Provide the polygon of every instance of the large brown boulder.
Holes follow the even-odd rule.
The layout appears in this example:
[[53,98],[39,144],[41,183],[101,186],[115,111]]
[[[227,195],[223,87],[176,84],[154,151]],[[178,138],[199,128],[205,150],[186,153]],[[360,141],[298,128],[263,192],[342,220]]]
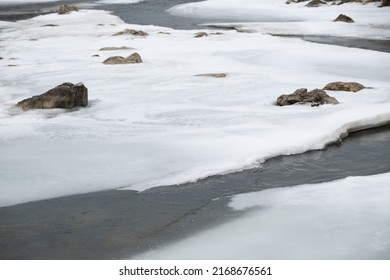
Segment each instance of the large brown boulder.
[[72,5],[68,5],[64,4],[59,7],[58,14],[65,14],[69,13],[73,11],[78,11],[78,8],[76,6]]
[[366,88],[366,87],[356,82],[343,82],[337,81],[339,82],[333,82],[326,85],[323,89],[323,90],[340,91],[356,92]]
[[125,57],[120,56],[114,56],[110,57],[103,61],[103,64],[107,64],[111,65],[118,64],[128,64],[143,63],[143,61],[141,57],[138,53],[134,53],[125,58]]
[[32,109],[44,109],[61,108],[65,108],[69,109],[78,106],[88,106],[88,90],[83,83],[79,83],[75,85],[71,83],[64,83],[59,85],[43,94],[26,99],[19,102],[16,106],[19,107],[25,111]]
[[280,106],[291,105],[298,103],[299,104],[311,103],[312,105],[313,106],[325,104],[338,104],[339,102],[334,98],[330,96],[324,91],[319,89],[315,89],[311,91],[308,92],[306,88],[302,88],[297,90],[293,93],[288,95],[282,95],[277,99],[276,104]]

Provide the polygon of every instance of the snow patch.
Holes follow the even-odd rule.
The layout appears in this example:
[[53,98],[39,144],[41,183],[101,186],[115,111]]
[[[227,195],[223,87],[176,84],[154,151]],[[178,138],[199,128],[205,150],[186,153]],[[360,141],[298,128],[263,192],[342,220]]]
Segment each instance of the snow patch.
[[143,254],[136,257],[143,259],[383,259],[388,260],[390,256],[390,242],[388,237],[390,233],[390,173],[361,177],[351,177],[327,183],[304,185],[287,188],[270,189],[258,192],[242,194],[233,196],[230,206],[237,211],[248,211],[239,218],[164,247]]

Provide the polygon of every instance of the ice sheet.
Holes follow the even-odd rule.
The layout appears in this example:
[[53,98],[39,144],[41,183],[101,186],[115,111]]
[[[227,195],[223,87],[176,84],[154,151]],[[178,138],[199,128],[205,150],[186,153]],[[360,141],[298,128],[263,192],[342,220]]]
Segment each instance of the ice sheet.
[[[360,37],[374,39],[390,39],[390,20],[388,7],[378,8],[378,3],[371,3],[363,5],[358,3],[351,3],[340,5],[327,5],[314,8],[306,7],[307,2],[285,5],[285,1],[275,0],[265,0],[261,1],[249,0],[240,1],[240,5],[237,5],[236,1],[230,0],[211,0],[207,1],[183,4],[173,7],[167,11],[173,15],[213,19],[226,20],[228,24],[214,24],[212,25],[231,26],[239,26],[241,30],[252,32],[260,32],[281,35],[325,35],[351,37]],[[346,14],[354,19],[355,23],[351,24],[332,21],[340,14]],[[229,21],[235,22],[229,25]]]
[[[122,187],[139,190],[165,184],[175,184],[211,175],[254,166],[272,156],[297,153],[312,149],[320,149],[353,127],[376,125],[390,120],[390,87],[389,83],[390,57],[387,53],[309,43],[294,39],[278,38],[259,33],[241,33],[227,31],[222,34],[193,39],[194,31],[177,31],[161,27],[129,25],[105,11],[82,11],[65,15],[50,14],[15,23],[0,22],[1,71],[0,82],[0,206],[60,196]],[[89,89],[90,107],[73,110],[37,110],[22,112],[13,107],[19,100],[39,94],[63,82],[84,83]],[[335,92],[330,94],[341,102],[338,106],[327,105],[313,108],[309,106],[278,107],[273,105],[278,96],[302,87],[321,88],[329,82],[338,80],[359,82],[374,89],[365,89],[358,93]],[[103,65],[102,61],[112,55],[126,56],[135,51],[139,52],[145,63],[134,65]],[[150,33],[146,38],[111,35],[126,28],[141,29]],[[194,77],[194,74],[227,72],[225,79]],[[100,52],[100,47],[116,47],[127,46],[135,49]],[[53,27],[46,24],[58,24]]]
[[364,177],[353,177],[326,183],[310,185],[303,185],[290,188],[271,189],[259,192],[238,195],[233,197],[230,206],[236,210],[249,210],[244,215],[237,219],[156,250],[145,253],[136,258],[157,259],[386,259],[390,259],[390,203],[390,173]]

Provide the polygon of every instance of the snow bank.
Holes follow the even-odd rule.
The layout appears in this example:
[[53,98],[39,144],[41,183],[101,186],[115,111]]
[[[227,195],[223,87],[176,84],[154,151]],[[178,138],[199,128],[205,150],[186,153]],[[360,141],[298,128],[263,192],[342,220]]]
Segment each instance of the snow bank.
[[230,206],[237,210],[250,210],[240,218],[159,249],[145,253],[137,258],[156,259],[386,259],[390,259],[390,203],[390,173],[364,177],[352,177],[332,182],[310,185],[303,185],[290,188],[271,189],[259,192],[238,195],[233,197]]
[[[390,70],[390,54],[342,47],[313,44],[293,39],[277,38],[259,33],[239,33],[232,31],[202,38],[193,38],[194,31],[179,31],[153,26],[137,26],[125,24],[118,18],[103,11],[82,11],[65,15],[50,14],[15,23],[0,22],[1,67],[0,87],[0,205],[3,206],[54,197],[122,187],[128,189],[141,190],[165,184],[175,184],[211,175],[254,166],[272,156],[297,153],[312,149],[320,149],[353,127],[376,125],[390,120],[390,88],[388,74]],[[39,94],[63,82],[83,82],[89,89],[90,107],[76,110],[38,110],[22,112],[13,107],[19,100]],[[330,82],[339,80],[359,82],[372,87],[355,94],[342,92],[329,93],[341,102],[338,106],[329,105],[313,108],[309,106],[276,107],[273,103],[280,94],[293,92],[297,88],[321,88]],[[102,61],[113,55],[127,56],[135,51],[141,53],[144,63],[135,65],[103,65]],[[150,34],[147,38],[111,35],[126,28],[142,29]],[[194,77],[195,74],[227,72],[227,78]],[[135,49],[100,52],[99,48],[127,46]],[[160,34],[161,30],[172,34]]]
[[[304,7],[307,2],[286,5],[285,1],[277,0],[265,0],[261,1],[249,0],[240,1],[240,5],[237,5],[236,1],[230,0],[211,0],[207,1],[178,5],[168,10],[172,15],[211,19],[226,20],[227,24],[211,24],[214,26],[237,26],[242,30],[250,32],[260,32],[278,35],[323,35],[353,37],[360,37],[374,39],[390,39],[390,21],[388,8],[378,8],[378,3],[372,3],[364,5],[357,3],[351,3],[340,5],[328,5],[315,8]],[[354,24],[341,23],[332,21],[340,14],[346,14],[354,19]]]
[[388,8],[378,8],[378,3],[371,3],[363,5],[359,3],[349,3],[341,5],[327,5],[314,8],[306,7],[307,2],[286,5],[284,0],[241,0],[238,5],[236,0],[208,0],[199,2],[189,3],[178,5],[173,7],[168,10],[169,13],[179,16],[184,16],[213,19],[229,19],[237,21],[254,21],[265,22],[273,21],[277,22],[284,21],[332,21],[341,13],[346,14],[354,19],[358,23],[375,23],[382,24],[385,22],[389,23],[388,12]]

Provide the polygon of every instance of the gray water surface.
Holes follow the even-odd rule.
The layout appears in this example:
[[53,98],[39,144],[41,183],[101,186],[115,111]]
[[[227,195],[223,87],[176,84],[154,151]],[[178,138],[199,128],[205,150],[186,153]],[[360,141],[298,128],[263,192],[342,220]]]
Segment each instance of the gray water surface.
[[214,176],[191,183],[153,188],[143,192],[112,190],[39,201],[0,208],[0,259],[114,259],[127,258],[167,243],[178,240],[199,231],[239,217],[244,212],[234,211],[227,206],[232,195],[273,188],[324,182],[351,176],[360,176],[390,172],[390,125],[353,133],[343,141],[332,145],[323,150],[307,152],[299,155],[281,156],[267,160],[261,167],[224,175]]

